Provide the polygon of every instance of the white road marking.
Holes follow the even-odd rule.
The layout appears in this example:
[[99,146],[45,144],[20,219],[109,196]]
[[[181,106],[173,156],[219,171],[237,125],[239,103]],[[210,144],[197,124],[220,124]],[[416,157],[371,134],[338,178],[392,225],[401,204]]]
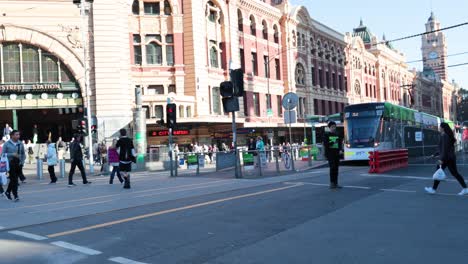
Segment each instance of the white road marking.
[[32,214],[38,213],[49,212],[66,209],[73,208],[81,207],[90,205],[94,205],[113,201],[115,200],[104,200],[106,201],[102,201],[89,203],[74,205],[62,207],[54,208],[48,210],[44,210],[32,211],[28,213],[34,213]]
[[352,186],[346,185],[342,187],[347,188],[361,189],[365,189],[367,190],[372,189],[371,187],[361,186]]
[[49,239],[46,237],[37,235],[20,231],[18,230],[12,230],[14,231],[9,231],[8,233],[19,236],[35,240],[39,241]]
[[62,241],[55,241],[57,242],[52,242],[51,244],[67,249],[69,249],[78,252],[88,255],[98,255],[103,253],[99,251],[98,251],[88,248],[76,245]]
[[[10,214],[11,210],[38,207],[60,204],[83,201],[101,199],[99,198],[117,197],[121,197],[124,195],[121,193],[116,193],[118,194],[113,194],[100,196],[96,196],[78,199],[74,199],[54,202],[38,204],[28,205],[19,207],[0,209],[0,213],[3,212]],[[177,189],[192,186],[206,185],[210,185],[219,182],[226,182],[235,183],[234,181],[222,180],[217,180],[219,181],[214,181],[183,185],[166,187],[162,188],[157,188],[149,189],[138,191],[129,192],[126,196],[134,197],[135,194],[140,193],[154,192],[157,191],[162,190]]]
[[[406,179],[425,180],[433,181],[432,177],[428,177],[412,176],[398,176],[394,175],[378,174],[360,174],[360,176],[367,177],[374,177],[389,178]],[[443,180],[445,181],[452,182],[456,182],[456,180],[450,179],[446,179],[448,180]]]
[[120,257],[112,257],[114,258],[110,258],[109,260],[117,263],[126,264],[146,264],[146,263],[135,261],[125,258],[121,257]]
[[382,191],[395,192],[410,193],[416,193],[416,191],[405,190],[395,189],[379,189]]
[[1,226],[0,225],[0,230],[5,229],[5,227]]
[[214,184],[210,185],[206,185],[198,187],[182,189],[179,190],[162,192],[146,194],[142,195],[134,196],[138,198],[144,197],[157,196],[162,194],[175,193],[179,192],[188,191],[199,189],[210,188],[215,187],[219,187],[225,185],[230,185],[234,184],[231,182],[227,182],[229,183]]
[[[298,183],[306,185],[320,186],[324,186],[328,187],[331,185],[327,184],[318,183],[304,182],[283,182],[286,184],[298,184]],[[373,188],[370,187],[364,186],[352,186],[348,185],[346,186],[342,186],[346,188],[359,189],[364,189],[368,190]]]

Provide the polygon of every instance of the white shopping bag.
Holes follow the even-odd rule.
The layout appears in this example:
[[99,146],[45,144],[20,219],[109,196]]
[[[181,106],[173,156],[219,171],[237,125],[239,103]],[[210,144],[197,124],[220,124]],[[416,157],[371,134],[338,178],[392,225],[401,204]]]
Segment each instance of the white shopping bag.
[[441,168],[439,168],[433,175],[433,179],[436,180],[442,181],[446,179],[446,175],[443,169]]

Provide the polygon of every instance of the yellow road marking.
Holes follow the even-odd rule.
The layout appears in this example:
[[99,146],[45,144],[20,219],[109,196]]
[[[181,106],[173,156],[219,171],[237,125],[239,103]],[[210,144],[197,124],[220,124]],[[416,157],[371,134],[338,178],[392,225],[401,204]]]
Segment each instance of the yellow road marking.
[[124,223],[147,218],[180,211],[201,207],[205,206],[224,202],[249,197],[256,196],[268,193],[275,192],[297,187],[304,185],[299,183],[295,185],[290,185],[283,187],[272,189],[267,190],[253,193],[241,195],[220,199],[197,204],[181,207],[160,211],[148,214],[141,215],[133,217],[117,220],[109,222],[86,227],[67,231],[48,235],[46,237],[53,238],[73,234],[91,230],[110,226]]

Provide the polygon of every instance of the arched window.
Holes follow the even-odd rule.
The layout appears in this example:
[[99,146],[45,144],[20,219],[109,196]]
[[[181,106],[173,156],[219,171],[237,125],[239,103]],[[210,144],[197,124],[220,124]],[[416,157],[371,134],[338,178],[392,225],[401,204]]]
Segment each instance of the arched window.
[[23,81],[26,83],[35,83],[40,81],[39,74],[39,53],[37,49],[38,48],[32,47],[34,46],[23,45],[22,49],[23,69]]
[[134,15],[138,15],[139,13],[139,0],[134,0],[132,6],[132,12]]
[[3,79],[0,78],[0,84],[24,84],[27,89],[33,84],[42,83],[58,84],[59,82],[63,88],[64,87],[76,89],[78,85],[71,71],[68,69],[66,64],[61,61],[54,55],[33,45],[18,43],[12,43],[4,42],[2,45],[2,54],[0,54],[0,65],[4,65],[0,71]]
[[216,23],[217,19],[217,15],[218,11],[216,6],[215,5],[212,1],[208,1],[207,5],[208,19],[210,21],[214,23]]
[[164,3],[164,14],[167,15],[171,15],[172,13],[172,9],[170,4],[168,0],[165,0]]
[[303,64],[297,64],[296,67],[296,73],[295,71],[296,79],[296,84],[299,85],[305,85],[305,71],[303,66],[301,65]]
[[146,56],[147,64],[160,65],[162,64],[162,45],[159,43],[153,41],[153,42],[148,43],[146,46]]
[[215,45],[211,45],[213,46],[210,49],[210,66],[214,68],[218,68],[219,67],[218,52],[218,51]]
[[252,35],[256,36],[256,26],[255,19],[253,15],[251,15],[250,18],[250,30]]
[[268,39],[268,26],[265,20],[263,20],[262,23],[262,27],[263,27],[262,31],[263,35],[263,39],[269,40]]
[[243,32],[243,17],[242,13],[240,9],[237,10],[238,22],[238,30],[241,32]]
[[275,25],[273,26],[274,36],[274,41],[275,43],[279,43],[279,33],[277,25]]

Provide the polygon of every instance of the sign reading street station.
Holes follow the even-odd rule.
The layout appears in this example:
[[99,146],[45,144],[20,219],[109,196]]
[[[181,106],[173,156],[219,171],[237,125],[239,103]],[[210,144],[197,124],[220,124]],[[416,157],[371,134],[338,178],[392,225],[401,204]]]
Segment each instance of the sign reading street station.
[[1,84],[0,87],[0,93],[4,94],[15,93],[37,92],[46,92],[57,91],[61,89],[62,87],[60,83],[52,83],[46,84],[39,83],[35,84]]

